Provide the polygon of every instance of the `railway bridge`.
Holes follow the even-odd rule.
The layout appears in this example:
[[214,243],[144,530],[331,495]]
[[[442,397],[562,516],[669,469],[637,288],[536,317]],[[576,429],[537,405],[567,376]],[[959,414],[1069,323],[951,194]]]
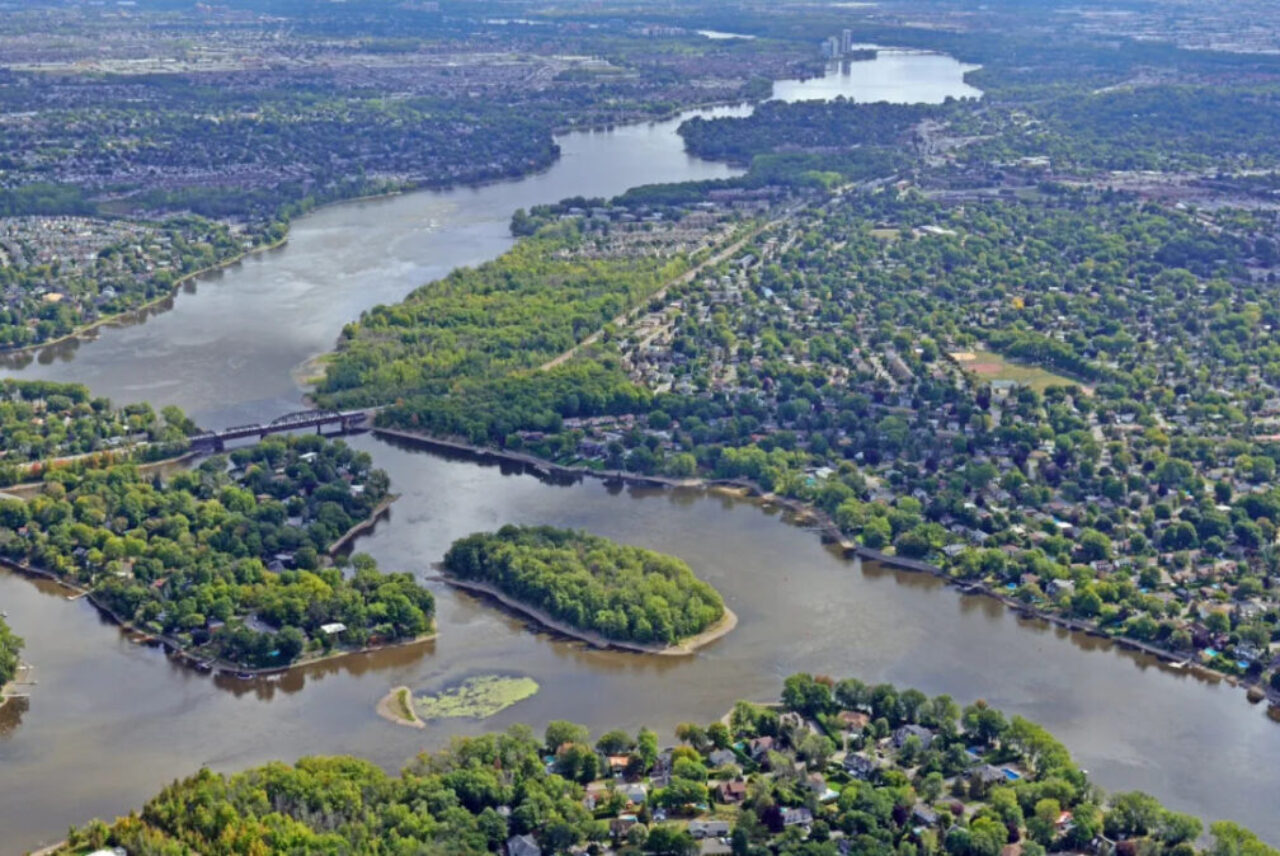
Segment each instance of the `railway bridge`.
[[265,439],[268,435],[315,427],[317,434],[323,434],[326,426],[337,426],[333,434],[344,434],[368,430],[372,423],[372,411],[363,410],[345,411],[321,410],[308,410],[290,413],[279,417],[268,423],[258,423],[234,426],[218,431],[208,431],[190,437],[192,450],[200,452],[224,452],[227,442],[247,438]]

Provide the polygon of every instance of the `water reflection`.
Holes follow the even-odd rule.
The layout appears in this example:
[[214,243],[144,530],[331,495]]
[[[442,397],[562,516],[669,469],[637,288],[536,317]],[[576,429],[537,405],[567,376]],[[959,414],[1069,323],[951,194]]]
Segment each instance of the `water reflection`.
[[23,715],[27,712],[30,706],[29,698],[22,696],[14,696],[0,703],[0,740],[8,739],[21,723]]
[[[454,538],[514,521],[574,527],[681,556],[722,593],[741,621],[734,633],[692,658],[658,658],[594,649],[529,631],[523,622],[436,582],[438,639],[430,643],[315,664],[270,682],[244,682],[198,674],[155,650],[132,644],[83,601],[69,602],[57,589],[0,573],[0,599],[41,675],[30,706],[0,742],[0,852],[46,844],[72,823],[137,806],[166,782],[206,764],[223,771],[313,753],[355,753],[393,770],[425,746],[524,720],[538,728],[553,718],[581,721],[595,729],[652,727],[669,736],[677,721],[717,719],[738,698],[774,698],[784,676],[798,669],[890,681],[968,700],[980,695],[1006,710],[1045,723],[1105,787],[1154,791],[1176,809],[1243,820],[1272,841],[1280,841],[1280,818],[1260,796],[1280,786],[1280,768],[1256,760],[1280,756],[1280,731],[1230,687],[1171,677],[1107,642],[1026,620],[990,601],[960,596],[936,578],[847,561],[809,532],[782,523],[789,515],[721,492],[666,491],[572,480],[547,485],[512,464],[432,454],[366,436],[350,440],[391,473],[402,499],[353,549],[370,552],[386,568],[427,576]],[[20,376],[87,383],[99,396],[181,406],[209,427],[259,421],[296,408],[301,394],[289,373],[309,357],[329,349],[342,325],[373,304],[391,301],[458,266],[483,262],[511,246],[507,222],[514,209],[577,195],[610,195],[642,183],[724,177],[734,171],[687,156],[670,122],[562,138],[563,157],[550,171],[517,182],[340,205],[297,220],[288,246],[189,287],[168,312],[141,312],[135,324],[102,330],[93,344],[68,342],[22,364]],[[543,691],[488,720],[435,722],[425,733],[396,727],[375,716],[374,704],[391,686],[434,687],[483,672],[528,674]],[[820,97],[828,86],[866,100],[966,95],[960,65],[940,57],[886,56],[836,79],[779,87],[781,97]]]
[[[433,655],[435,648],[435,639],[425,639],[417,642],[366,652],[356,653],[296,667],[279,674],[246,678],[220,672],[211,677],[213,685],[230,693],[237,698],[252,695],[257,701],[270,702],[280,693],[287,695],[297,693],[309,685],[323,681],[326,677],[343,674],[357,677],[390,669],[400,669],[414,664],[423,657]],[[172,658],[174,667],[189,670],[178,658]]]

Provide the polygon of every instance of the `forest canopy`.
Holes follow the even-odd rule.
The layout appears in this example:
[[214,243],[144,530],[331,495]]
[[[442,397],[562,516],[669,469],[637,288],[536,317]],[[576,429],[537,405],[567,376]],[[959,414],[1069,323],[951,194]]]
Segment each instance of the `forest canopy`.
[[443,562],[450,573],[463,579],[487,584],[578,629],[594,631],[610,639],[633,642],[671,644],[704,631],[725,614],[723,599],[710,585],[696,578],[687,564],[680,559],[641,548],[619,544],[589,533],[553,528],[508,525],[494,533],[478,533],[453,543]]
[[[1200,819],[1165,809],[1155,798],[1139,791],[1106,795],[1076,766],[1066,748],[1039,725],[977,701],[962,708],[949,696],[928,697],[919,690],[797,673],[786,680],[780,708],[739,701],[724,721],[676,726],[677,746],[660,750],[656,732],[609,730],[593,743],[588,728],[566,721],[550,721],[540,739],[528,726],[514,725],[505,732],[457,739],[443,752],[418,755],[397,777],[357,757],[307,757],[292,765],[275,762],[230,776],[205,770],[165,788],[140,811],[108,825],[99,820],[72,832],[61,854],[114,846],[155,856],[280,853],[385,854],[530,852],[596,852],[688,856],[699,852],[694,830],[713,797],[735,854],[746,856],[887,856],[923,852],[941,856],[996,856],[1013,842],[1028,856],[1050,852],[1147,853],[1169,856],[1277,856],[1277,851],[1234,822],[1215,822],[1202,849]],[[853,776],[831,760],[835,744],[826,734],[838,736],[849,745],[849,756],[866,758],[867,745],[881,745],[888,758]],[[750,770],[737,805],[724,804],[727,782],[710,779],[710,768]],[[817,780],[836,794],[824,800],[809,785]],[[617,778],[610,772],[609,755],[626,762]],[[1000,768],[1022,770],[1017,780],[1007,779]],[[802,826],[783,819],[799,812]]]
[[5,621],[0,617],[0,688],[12,680],[16,674],[19,663],[19,654],[23,645],[23,640],[13,633]]
[[429,630],[434,604],[431,594],[406,574],[381,574],[369,557],[355,556],[353,577],[325,565],[324,554],[350,527],[369,517],[387,496],[389,481],[385,472],[372,468],[369,455],[314,435],[274,437],[255,446],[207,459],[197,468],[177,473],[167,480],[147,476],[131,463],[78,474],[65,469],[51,473],[42,493],[29,501],[0,499],[0,555],[91,591],[95,602],[142,631],[166,637],[193,654],[246,666],[272,667],[290,664],[309,650],[330,650],[336,643],[355,646],[414,637]]

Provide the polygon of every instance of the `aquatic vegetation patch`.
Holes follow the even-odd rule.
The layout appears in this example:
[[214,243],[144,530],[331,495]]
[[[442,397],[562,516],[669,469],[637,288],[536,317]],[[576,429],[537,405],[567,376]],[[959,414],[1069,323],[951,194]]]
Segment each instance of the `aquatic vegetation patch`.
[[471,678],[454,687],[449,688],[435,695],[419,697],[415,702],[419,715],[426,719],[457,717],[487,718],[537,693],[539,689],[538,683],[531,678],[496,675],[486,675]]

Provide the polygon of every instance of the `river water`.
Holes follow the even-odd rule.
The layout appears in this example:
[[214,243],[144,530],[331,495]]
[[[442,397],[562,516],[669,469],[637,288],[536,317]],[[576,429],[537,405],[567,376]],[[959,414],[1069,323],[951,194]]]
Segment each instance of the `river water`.
[[[979,697],[1049,726],[1105,788],[1150,790],[1178,809],[1244,821],[1272,841],[1280,841],[1280,819],[1274,810],[1280,730],[1233,688],[1201,682],[1092,640],[1020,620],[993,601],[962,596],[934,580],[840,559],[808,533],[747,502],[698,493],[611,489],[594,482],[557,487],[514,471],[428,454],[367,435],[350,439],[390,472],[401,500],[359,545],[385,567],[427,574],[455,537],[514,521],[578,527],[681,556],[720,591],[741,619],[736,631],[691,658],[651,658],[590,650],[529,632],[519,621],[437,583],[439,639],[415,647],[353,657],[294,672],[280,681],[248,683],[200,675],[172,664],[159,651],[132,645],[83,601],[69,602],[53,588],[0,572],[0,600],[37,670],[29,704],[0,710],[0,854],[15,853],[58,838],[68,825],[135,807],[165,783],[204,765],[224,771],[314,753],[355,753],[393,768],[453,735],[565,717],[594,728],[651,726],[669,735],[677,721],[716,719],[739,698],[775,698],[785,675],[798,670],[891,681],[966,701]],[[328,208],[295,222],[288,245],[195,284],[166,311],[129,326],[103,330],[94,342],[51,349],[10,374],[81,382],[114,399],[179,404],[210,427],[269,418],[300,405],[300,393],[290,374],[307,358],[330,348],[343,323],[456,266],[489,260],[511,245],[506,224],[512,210],[573,195],[611,195],[636,184],[731,175],[729,168],[688,158],[668,122],[564,137],[562,159],[543,175],[475,189],[413,194]],[[470,675],[493,673],[529,675],[542,685],[539,694],[484,722],[445,720],[420,731],[396,727],[375,716],[374,703],[394,684],[432,693]],[[940,56],[885,54],[807,84],[779,84],[779,94],[794,99],[817,94],[906,101],[975,94],[961,83],[962,66]]]

